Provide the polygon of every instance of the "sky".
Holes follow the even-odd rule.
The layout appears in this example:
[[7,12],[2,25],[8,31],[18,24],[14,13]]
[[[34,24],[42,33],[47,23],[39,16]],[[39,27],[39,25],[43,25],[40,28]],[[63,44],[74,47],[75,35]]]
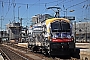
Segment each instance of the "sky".
[[[31,22],[32,15],[33,16],[39,14],[44,14],[48,13],[49,14],[54,15],[54,11],[52,10],[50,10],[46,9],[46,8],[54,6],[57,6],[61,8],[60,11],[60,16],[62,16],[66,15],[66,11],[67,13],[67,16],[75,16],[75,21],[79,22],[80,21],[87,21],[85,20],[89,21],[90,19],[90,0],[0,0],[0,20],[3,19],[2,22],[2,27],[3,31],[5,29],[5,25],[9,23],[14,21],[19,22],[18,17],[21,18],[23,18],[22,25],[24,26],[28,25],[26,26],[30,26]],[[75,10],[72,12],[70,12],[70,10]],[[1,20],[0,22],[0,29],[1,27]],[[66,10],[67,8],[67,11]]]

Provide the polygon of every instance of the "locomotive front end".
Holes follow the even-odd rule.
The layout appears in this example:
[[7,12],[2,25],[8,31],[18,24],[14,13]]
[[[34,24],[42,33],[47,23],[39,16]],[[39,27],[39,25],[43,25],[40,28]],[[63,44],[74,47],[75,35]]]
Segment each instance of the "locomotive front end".
[[62,19],[57,18],[56,19],[51,21],[51,23],[47,22],[49,23],[49,27],[50,33],[49,31],[50,37],[50,49],[49,50],[51,51],[49,51],[51,55],[70,55],[70,51],[74,51],[75,45],[74,40],[72,34],[72,25],[71,25],[69,20],[65,19],[60,18]]

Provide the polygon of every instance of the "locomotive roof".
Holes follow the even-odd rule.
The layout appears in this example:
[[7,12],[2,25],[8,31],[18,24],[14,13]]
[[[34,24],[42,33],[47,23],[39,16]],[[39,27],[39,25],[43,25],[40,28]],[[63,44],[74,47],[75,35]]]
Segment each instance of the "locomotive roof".
[[56,20],[61,20],[62,22],[62,20],[67,22],[70,23],[70,20],[69,20],[65,18],[54,18],[50,19],[47,19],[46,21],[46,25],[48,25],[50,23],[54,22]]

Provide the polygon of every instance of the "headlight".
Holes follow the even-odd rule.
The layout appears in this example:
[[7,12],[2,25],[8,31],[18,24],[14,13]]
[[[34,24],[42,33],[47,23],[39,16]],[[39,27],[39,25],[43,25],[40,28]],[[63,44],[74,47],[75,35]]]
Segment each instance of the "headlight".
[[71,36],[69,35],[67,35],[67,38],[71,38]]

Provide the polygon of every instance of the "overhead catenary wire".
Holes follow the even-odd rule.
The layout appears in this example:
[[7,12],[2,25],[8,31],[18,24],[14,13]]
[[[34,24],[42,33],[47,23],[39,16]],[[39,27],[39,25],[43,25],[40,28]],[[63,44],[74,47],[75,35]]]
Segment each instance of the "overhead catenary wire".
[[9,3],[8,10],[5,15],[5,19],[6,17],[9,12],[11,8],[12,4],[10,4],[10,0],[9,1]]
[[3,13],[1,13],[4,20],[4,4],[2,0],[1,9],[2,7],[1,12]]
[[83,1],[74,5],[70,6],[65,9],[68,9],[74,7],[86,2],[87,1],[89,0],[84,0],[86,1]]
[[[15,4],[23,5],[27,5],[27,4],[31,6],[33,5],[37,5],[42,4],[44,5],[46,2],[44,3],[38,3],[38,0],[36,4],[35,3],[31,4],[25,3],[16,3],[15,1]],[[55,3],[62,0],[57,0],[57,1],[47,2],[47,5],[48,4],[53,3]],[[5,3],[9,3],[10,5],[10,2],[3,2]],[[1,0],[0,2],[2,2]]]
[[[1,12],[2,10],[1,17],[0,21],[1,19],[1,28],[0,26],[2,32],[2,25],[4,18],[4,4],[2,0],[1,5],[1,9],[2,7]],[[1,36],[2,36],[2,35],[1,34]]]
[[[71,1],[74,1],[72,0],[68,1],[64,0],[62,1],[61,0],[56,0],[58,1],[46,2],[48,3],[44,2],[46,3],[40,3],[32,4],[28,4],[29,5],[34,6],[32,5],[36,5],[39,4],[37,5],[41,4],[45,5],[43,4],[48,4],[57,2],[61,1],[60,3],[57,3],[60,4],[61,3],[62,5],[63,2],[64,1],[67,1],[63,3],[65,3],[65,4]],[[67,9],[71,7],[73,7],[80,4],[85,2],[89,0],[85,0],[85,1],[79,3],[71,6],[67,8]],[[16,3],[14,4],[26,5],[28,5],[23,3]],[[5,3],[9,3],[10,5],[10,2],[3,2]],[[1,0],[0,2],[2,2]]]
[[45,3],[44,7],[46,8],[42,10],[41,13],[46,13],[47,9],[47,4]]
[[[29,8],[32,6],[37,5],[44,4],[42,5],[47,4],[58,2],[62,0],[56,0],[58,1],[54,1],[45,3],[38,3],[38,0],[36,3],[32,4],[28,4],[29,7],[30,5],[30,7],[27,8]],[[23,3],[19,3],[13,2],[15,3],[12,2],[11,4],[10,0],[9,1],[9,2],[2,1],[4,2],[2,3],[9,3],[7,4],[12,5],[12,3],[15,8],[15,5],[19,4],[22,5],[27,5],[27,4]],[[5,14],[5,18],[6,17],[11,7],[9,7],[7,13]],[[26,9],[25,13],[27,11]],[[1,0],[0,2],[2,2]],[[14,9],[14,8],[13,7],[13,9]],[[14,13],[13,14],[14,16]],[[15,17],[14,18],[15,20]]]
[[14,18],[13,22],[15,22],[15,6],[16,8],[15,0],[13,0],[13,18]]
[[38,1],[35,2],[35,3],[30,6],[29,7],[30,4],[26,4],[26,8],[27,6],[28,5],[28,9],[24,10],[26,11],[22,14],[21,18],[27,11],[27,10],[36,4]]
[[[32,6],[39,4],[40,5],[41,4],[45,4],[43,5],[53,3],[61,1],[60,3],[62,3],[64,1],[65,5],[67,1],[68,3],[69,1],[64,0],[60,1],[62,0],[55,0],[55,1],[42,3],[38,3],[38,2],[34,4],[29,4],[28,5],[28,6],[31,5],[29,8]],[[77,4],[76,4],[69,7],[66,9],[73,7],[82,3],[82,2]],[[14,2],[16,3],[15,4],[27,5],[27,4],[19,3]],[[3,3],[7,3],[11,4],[10,1],[9,2],[5,2]],[[25,12],[26,14],[27,9]],[[87,1],[87,0],[84,1],[84,2]],[[74,0],[69,0],[72,1]],[[7,12],[6,15],[8,14]],[[0,2],[2,2],[1,0]],[[23,15],[24,15],[24,14],[23,13]]]
[[[26,14],[27,10],[29,11],[31,7],[32,9],[33,6],[37,6],[44,5],[45,8],[48,6],[50,5],[48,4],[52,4],[56,3],[54,4],[59,6],[60,4],[61,2],[61,4],[64,3],[66,4],[70,2],[71,1],[75,1],[73,0],[67,0],[69,1],[65,0],[56,0],[48,2],[43,2],[45,3],[39,2],[41,0],[39,0],[34,3],[29,4],[25,3],[19,3],[15,2],[16,5],[18,6],[18,5],[22,6],[22,5],[26,6],[26,8],[25,12],[22,13],[21,17],[22,17]],[[11,8],[11,7],[13,4],[11,3],[14,3],[9,1],[7,2],[3,1],[4,4],[7,3],[11,6],[8,7],[8,10],[6,14],[5,13],[5,18],[7,16]],[[86,0],[84,1],[83,1],[79,3],[72,5],[66,8],[66,6],[64,4],[65,9],[68,9],[79,5],[85,2],[86,1],[88,1]],[[48,10],[44,9],[44,8],[39,12],[41,13],[42,12],[46,12]],[[31,12],[27,13],[29,14]],[[2,2],[1,0],[0,2]],[[64,2],[63,3],[63,1],[64,1]],[[59,2],[60,2],[60,3],[59,4]],[[28,6],[28,9],[27,8]]]

